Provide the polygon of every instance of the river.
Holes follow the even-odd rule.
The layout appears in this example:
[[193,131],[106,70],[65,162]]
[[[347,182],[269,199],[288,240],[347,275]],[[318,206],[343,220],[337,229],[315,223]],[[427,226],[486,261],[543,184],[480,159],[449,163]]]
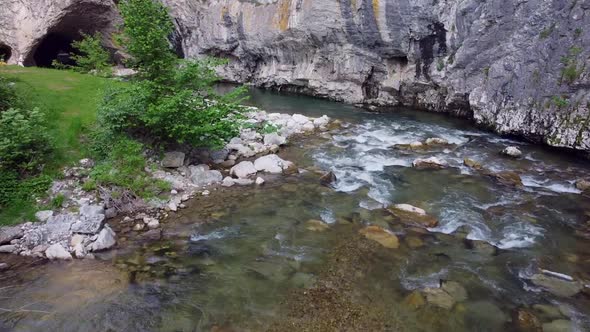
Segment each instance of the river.
[[[590,331],[590,296],[583,292],[574,296],[557,296],[536,286],[527,279],[540,268],[590,281],[590,241],[583,236],[583,226],[590,218],[590,199],[575,188],[574,181],[590,173],[589,161],[564,153],[500,137],[476,128],[465,121],[435,114],[406,110],[372,113],[347,105],[306,97],[253,90],[249,103],[271,112],[298,113],[310,116],[327,115],[344,123],[343,128],[315,136],[296,139],[279,155],[306,170],[298,175],[266,177],[267,182],[262,188],[246,187],[219,188],[207,196],[196,198],[163,225],[165,237],[153,242],[128,233],[120,234],[120,248],[97,256],[96,260],[45,263],[19,259],[16,267],[0,275],[0,331],[314,331],[329,330],[438,331],[516,331],[515,311],[531,312],[537,324],[565,324],[576,331]],[[406,203],[418,206],[439,220],[438,226],[427,230],[395,223],[383,208],[395,203]],[[430,299],[425,300],[414,291],[440,287],[441,282],[452,282],[466,292],[448,308],[434,305]],[[400,248],[390,250],[360,236],[358,230],[368,224],[388,228],[400,238]],[[507,186],[462,164],[465,157],[476,160],[492,172],[513,171],[520,173],[524,186]],[[451,145],[426,151],[411,151],[392,148],[397,144],[407,144],[433,137],[444,138]],[[415,158],[435,156],[447,161],[450,167],[442,170],[418,170],[410,166]],[[338,180],[331,188],[320,185],[315,171],[333,171]],[[510,159],[498,153],[508,145],[517,145],[524,153],[522,158]],[[308,219],[321,220],[330,227],[322,232],[309,230]]]

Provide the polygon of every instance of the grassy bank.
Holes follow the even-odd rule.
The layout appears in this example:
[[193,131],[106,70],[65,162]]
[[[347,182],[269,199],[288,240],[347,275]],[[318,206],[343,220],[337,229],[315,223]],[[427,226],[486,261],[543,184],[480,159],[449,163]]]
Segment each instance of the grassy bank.
[[[85,156],[83,140],[84,134],[96,120],[97,108],[105,88],[110,84],[120,84],[110,80],[89,75],[85,75],[68,71],[29,67],[4,66],[0,68],[0,74],[15,84],[15,88],[33,105],[37,107],[45,113],[49,126],[49,134],[52,138],[54,143],[54,149],[44,170],[42,176],[49,178],[54,178],[58,176],[61,168],[76,161]],[[14,224],[27,220],[32,220],[37,208],[33,201],[18,200],[0,211],[0,225]]]

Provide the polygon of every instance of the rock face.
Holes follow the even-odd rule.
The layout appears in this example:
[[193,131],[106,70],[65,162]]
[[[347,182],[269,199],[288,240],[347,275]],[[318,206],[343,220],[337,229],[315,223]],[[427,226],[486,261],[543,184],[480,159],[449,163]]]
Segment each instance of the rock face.
[[[259,86],[300,92],[353,103],[403,105],[438,112],[445,112],[469,118],[500,133],[518,135],[550,145],[590,151],[589,109],[590,101],[588,60],[590,40],[590,5],[587,1],[541,0],[504,2],[471,0],[432,1],[428,0],[256,0],[242,1],[220,0],[199,1],[187,0],[163,0],[170,8],[177,30],[172,41],[178,54],[188,57],[211,55],[228,58],[231,62],[220,72],[226,79],[238,82],[250,82]],[[71,39],[79,29],[87,30],[90,23],[94,29],[109,32],[118,21],[113,0],[6,0],[0,11],[0,46],[10,51],[9,63],[35,64],[35,56],[50,33],[58,33]]]

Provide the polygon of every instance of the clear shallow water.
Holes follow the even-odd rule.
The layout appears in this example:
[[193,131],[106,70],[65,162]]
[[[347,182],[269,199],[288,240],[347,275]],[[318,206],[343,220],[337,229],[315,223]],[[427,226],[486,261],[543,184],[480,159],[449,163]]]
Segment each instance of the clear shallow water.
[[[308,98],[253,91],[250,103],[272,112],[300,113],[312,116],[328,115],[346,122],[346,127],[326,135],[294,141],[281,155],[308,172],[290,177],[268,177],[264,188],[225,188],[191,202],[189,207],[164,223],[165,238],[157,242],[140,239],[123,225],[117,225],[123,248],[104,254],[96,261],[41,264],[25,261],[0,277],[0,308],[13,311],[0,314],[3,329],[21,331],[190,331],[333,330],[340,320],[351,330],[442,331],[504,331],[512,329],[511,314],[515,309],[543,303],[562,308],[561,318],[571,320],[578,331],[589,330],[590,299],[581,293],[574,298],[559,298],[538,289],[524,280],[537,266],[588,280],[590,275],[590,242],[574,233],[589,218],[590,198],[580,195],[572,183],[589,172],[587,161],[479,131],[465,122],[434,114],[406,111],[375,115],[349,106]],[[435,286],[442,280],[457,281],[467,289],[468,297],[449,310],[427,306],[414,311],[405,300],[412,290]],[[381,208],[393,203],[409,203],[420,207],[439,219],[439,225],[427,232],[393,223]],[[519,171],[525,187],[519,188],[501,185],[463,166],[463,157],[474,159],[493,171]],[[391,229],[401,240],[400,249],[387,249],[361,238],[357,232],[364,224],[375,224]],[[454,145],[424,153],[395,150],[390,147],[430,138],[443,137]],[[414,158],[436,156],[449,162],[450,169],[434,171],[409,168]],[[333,171],[339,179],[333,190],[319,185],[317,171]],[[518,160],[503,158],[497,152],[507,145],[520,145],[525,157]],[[481,240],[501,248],[497,253],[471,248],[467,239]],[[331,225],[326,232],[309,231],[305,222],[317,218]],[[554,319],[538,315],[543,323]],[[423,246],[410,245],[417,238]]]

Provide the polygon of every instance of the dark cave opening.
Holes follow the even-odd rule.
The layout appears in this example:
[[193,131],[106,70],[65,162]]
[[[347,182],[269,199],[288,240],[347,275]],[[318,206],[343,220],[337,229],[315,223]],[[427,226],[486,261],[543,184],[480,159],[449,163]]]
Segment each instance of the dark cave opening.
[[71,65],[75,64],[70,55],[74,50],[71,44],[76,40],[75,36],[54,32],[45,36],[38,46],[34,53],[33,58],[36,65],[40,67],[51,67],[54,60],[66,65]]
[[6,62],[10,59],[12,55],[12,51],[11,47],[5,44],[1,43],[0,44],[0,61],[4,61]]

